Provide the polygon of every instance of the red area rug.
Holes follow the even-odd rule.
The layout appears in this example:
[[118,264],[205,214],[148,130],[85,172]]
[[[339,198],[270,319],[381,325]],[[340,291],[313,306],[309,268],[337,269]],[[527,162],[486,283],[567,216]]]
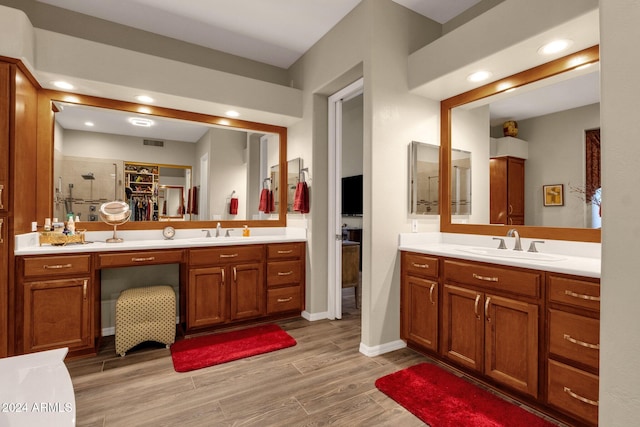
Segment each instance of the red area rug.
[[171,347],[171,352],[174,368],[178,372],[185,372],[219,364],[277,350],[296,345],[296,341],[276,324],[269,324],[235,331],[192,338],[176,342]]
[[375,384],[378,389],[390,397],[420,419],[432,427],[460,427],[464,426],[483,427],[524,427],[548,427],[553,425],[545,420],[478,387],[432,364],[422,363],[378,379]]

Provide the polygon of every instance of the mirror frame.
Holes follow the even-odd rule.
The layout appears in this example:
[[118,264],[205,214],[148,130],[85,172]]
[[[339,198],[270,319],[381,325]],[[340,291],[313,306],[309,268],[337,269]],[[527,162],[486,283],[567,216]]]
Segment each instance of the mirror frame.
[[452,223],[451,214],[451,195],[449,191],[451,179],[451,120],[453,108],[500,93],[512,88],[518,87],[566,72],[589,63],[595,63],[599,61],[599,45],[591,47],[485,85],[441,101],[441,108],[440,191],[441,209],[440,232],[505,236],[508,229],[516,227],[522,237],[591,242],[601,242],[601,229],[501,225],[495,224],[464,224]]
[[[121,111],[131,113],[197,122],[232,129],[275,134],[279,135],[279,165],[282,172],[280,179],[280,188],[286,188],[287,160],[287,128],[280,126],[204,114],[150,105],[117,100],[48,89],[40,89],[38,93],[37,134],[37,179],[40,184],[37,190],[37,205],[36,212],[37,218],[52,217],[54,184],[53,169],[55,114],[56,108],[53,102],[62,102]],[[171,221],[170,225],[177,229],[202,228],[214,228],[219,221],[223,228],[234,228],[239,229],[246,224],[250,227],[286,227],[287,192],[281,192],[279,199],[278,219],[264,220],[225,220]],[[122,230],[143,230],[162,229],[169,224],[165,221],[132,221],[118,228]],[[90,231],[109,231],[113,228],[100,221],[92,222],[83,221],[80,228]]]

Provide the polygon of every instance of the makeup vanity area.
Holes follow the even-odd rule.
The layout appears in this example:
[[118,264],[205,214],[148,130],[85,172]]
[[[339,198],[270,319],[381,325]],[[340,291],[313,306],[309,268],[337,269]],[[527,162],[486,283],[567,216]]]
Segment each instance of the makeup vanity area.
[[[573,71],[576,65],[598,61],[598,50],[597,46],[441,101],[441,141],[438,158],[434,155],[438,147],[419,143],[412,144],[410,208],[413,215],[440,214],[440,232],[401,234],[399,240],[401,263],[401,338],[411,347],[469,375],[480,382],[572,425],[597,425],[599,384],[600,230],[581,226],[563,227],[561,223],[540,223],[538,218],[564,212],[587,223],[590,214],[584,200],[566,202],[575,204],[578,210],[543,206],[541,194],[544,182],[537,183],[535,172],[543,170],[541,175],[583,182],[582,148],[579,144],[575,153],[577,177],[567,176],[574,168],[566,163],[561,172],[546,169],[555,162],[550,158],[536,159],[535,146],[530,147],[528,159],[518,161],[534,172],[530,175],[520,172],[519,219],[512,221],[508,215],[493,215],[494,181],[500,179],[489,173],[489,135],[485,121],[476,117],[489,118],[488,102],[498,102],[506,88],[519,87],[548,78],[558,81]],[[424,176],[439,178],[439,193],[427,188],[416,189],[416,183],[429,183],[416,172],[421,161]],[[593,125],[579,123],[573,132],[579,135]],[[502,199],[505,213],[512,214],[508,199]],[[460,169],[467,170],[470,178],[460,180]],[[569,142],[563,139],[555,142],[557,148]],[[467,163],[459,163],[462,152]],[[475,137],[479,144],[469,143]]]

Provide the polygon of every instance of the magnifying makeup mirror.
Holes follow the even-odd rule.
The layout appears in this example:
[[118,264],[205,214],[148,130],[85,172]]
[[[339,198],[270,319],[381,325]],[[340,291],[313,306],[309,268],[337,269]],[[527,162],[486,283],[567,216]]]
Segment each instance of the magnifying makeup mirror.
[[122,201],[113,201],[104,203],[100,206],[99,213],[100,218],[104,223],[114,226],[113,237],[106,239],[106,243],[119,243],[123,242],[123,238],[118,238],[116,234],[117,226],[124,224],[130,219],[131,212],[128,204]]

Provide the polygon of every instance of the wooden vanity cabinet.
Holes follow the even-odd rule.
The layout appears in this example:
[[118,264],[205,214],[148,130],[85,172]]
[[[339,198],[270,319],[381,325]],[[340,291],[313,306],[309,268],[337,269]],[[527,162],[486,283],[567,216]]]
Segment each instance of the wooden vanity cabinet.
[[420,254],[401,252],[401,275],[402,279],[401,294],[401,307],[402,319],[401,338],[423,349],[437,353],[438,347],[439,280],[439,261],[436,257]]
[[524,225],[524,204],[525,194],[524,190],[525,176],[525,160],[514,157],[496,157],[490,159],[490,224]]
[[187,329],[199,328],[255,318],[263,316],[266,310],[265,303],[264,268],[265,245],[244,245],[197,249],[191,249],[189,256],[189,271],[186,295],[187,301]]
[[95,352],[94,297],[91,262],[91,255],[41,256],[20,257],[18,263],[20,281],[18,298],[21,303],[22,310],[21,353],[27,353],[63,347],[69,347],[70,356]]
[[514,268],[506,268],[466,261],[444,260],[442,310],[441,354],[444,358],[478,372],[513,389],[534,397],[538,397],[538,365],[539,307],[541,295],[542,278],[540,273]]
[[305,287],[305,248],[304,243],[279,243],[267,245],[267,314],[274,315],[289,312],[300,312],[304,309]]
[[548,295],[548,348],[547,403],[562,412],[579,419],[591,425],[597,425],[598,416],[599,384],[599,321],[600,287],[599,280],[551,273],[547,273]]

